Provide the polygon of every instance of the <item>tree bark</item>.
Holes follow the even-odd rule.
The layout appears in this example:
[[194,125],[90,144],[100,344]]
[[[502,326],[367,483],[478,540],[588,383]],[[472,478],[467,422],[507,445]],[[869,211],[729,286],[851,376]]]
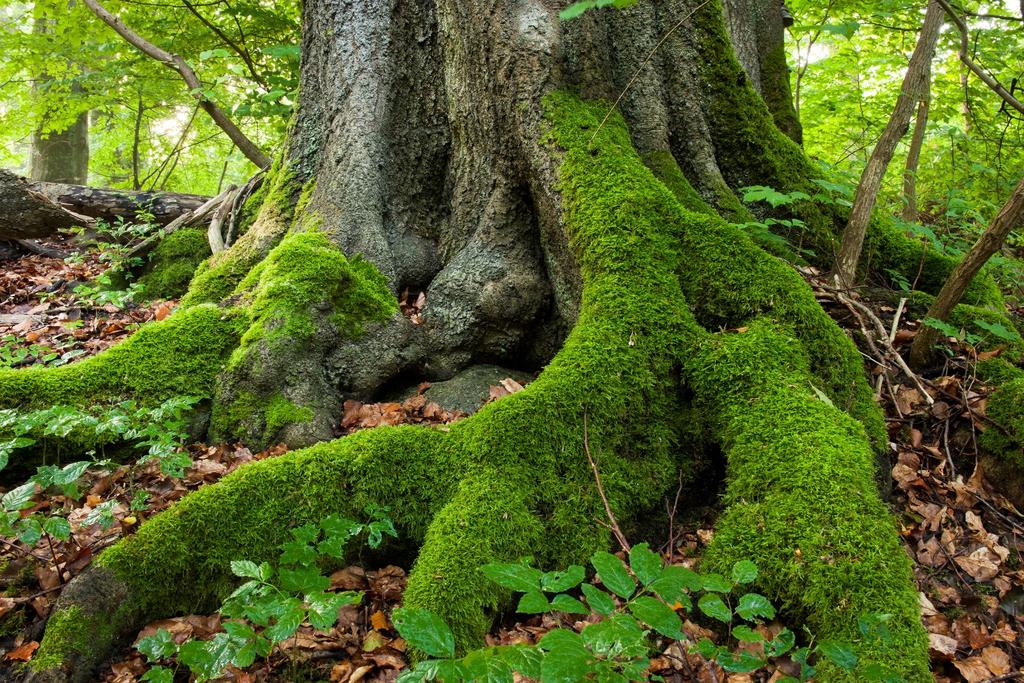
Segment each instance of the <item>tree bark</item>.
[[[643,519],[703,456],[729,460],[728,506],[705,567],[725,572],[748,551],[759,564],[761,588],[824,638],[853,641],[861,612],[890,613],[891,641],[858,654],[915,682],[929,680],[927,646],[908,560],[873,483],[872,444],[888,441],[853,342],[829,319],[799,275],[720,216],[743,212],[734,188],[755,184],[809,191],[814,171],[797,144],[781,132],[733,52],[719,1],[671,0],[589,12],[571,23],[558,20],[561,0],[308,1],[303,8],[301,98],[284,154],[259,191],[260,212],[234,244],[206,260],[176,312],[98,357],[39,373],[0,373],[0,407],[192,395],[210,405],[210,438],[312,446],[254,464],[186,498],[107,552],[62,595],[36,659],[39,680],[85,680],[99,661],[149,619],[215,602],[231,587],[228,559],[269,560],[291,528],[334,513],[357,517],[368,502],[390,506],[404,547],[416,547],[404,604],[434,610],[451,624],[461,651],[478,644],[510,596],[483,578],[478,566],[531,554],[547,568],[581,561],[610,540],[593,518],[604,514],[585,451],[594,453],[611,507],[624,527]],[[387,427],[332,440],[346,400],[370,400],[393,388],[452,377],[487,362],[541,373],[523,390],[444,430]],[[399,314],[397,292],[424,291],[421,325]],[[807,214],[821,235],[833,228],[826,214]],[[824,664],[818,678],[837,681],[844,674]],[[71,641],[74,633],[90,634],[88,647]],[[621,95],[621,114],[607,109]]]
[[[47,123],[46,119],[32,132],[29,161],[29,176],[31,180],[85,185],[88,181],[89,143],[89,128],[88,111],[78,114],[73,123],[65,128],[54,130],[45,130]],[[33,24],[33,32],[39,34],[50,33],[52,22],[37,4]],[[33,83],[33,95],[38,95],[54,84],[52,77],[42,73]],[[70,87],[73,94],[82,92],[77,82]]]
[[918,218],[917,195],[917,176],[920,158],[927,127],[931,94],[931,69],[929,63],[922,92],[919,99],[915,124],[906,162],[903,179],[904,206],[902,212],[903,221],[916,222]]
[[903,80],[900,93],[889,121],[874,149],[861,176],[854,201],[836,258],[834,273],[841,286],[850,287],[854,285],[864,240],[881,184],[898,142],[906,132],[910,118],[924,88],[940,30],[944,20],[945,12],[936,0],[929,0],[922,28]]
[[[993,220],[950,275],[926,314],[926,318],[932,318],[942,321],[947,321],[954,308],[960,303],[967,288],[989,259],[1000,250],[1010,232],[1024,223],[1024,179],[1022,179]],[[911,346],[910,359],[911,366],[920,369],[926,366],[934,355],[934,347],[940,336],[940,331],[922,324]]]

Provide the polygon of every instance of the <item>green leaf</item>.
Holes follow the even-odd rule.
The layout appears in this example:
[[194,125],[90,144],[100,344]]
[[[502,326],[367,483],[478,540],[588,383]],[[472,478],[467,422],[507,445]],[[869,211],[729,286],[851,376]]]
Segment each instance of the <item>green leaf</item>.
[[92,464],[90,461],[79,461],[67,465],[62,468],[52,477],[52,484],[59,486],[70,484],[78,480]]
[[1003,325],[999,323],[991,323],[980,319],[976,319],[972,322],[978,327],[987,331],[999,339],[1005,341],[1015,341],[1019,338],[1018,335],[1011,331]]
[[71,526],[67,519],[57,516],[46,518],[43,524],[43,530],[51,536],[60,540],[65,541],[69,539],[71,535]]
[[280,585],[284,590],[297,593],[309,594],[326,590],[330,584],[330,579],[322,575],[315,566],[305,566],[294,569],[283,567],[278,570]]
[[703,638],[695,644],[694,649],[697,652],[706,659],[711,660],[717,659],[720,651],[728,651],[724,648],[720,648],[707,638]]
[[141,676],[140,680],[150,683],[173,683],[174,679],[174,670],[163,666],[152,667]]
[[794,647],[796,641],[795,634],[787,628],[783,628],[772,641],[768,642],[765,646],[765,654],[769,657],[777,657],[783,655]]
[[539,647],[522,645],[495,647],[497,657],[506,662],[513,670],[518,672],[528,679],[538,680],[541,676],[542,664],[544,654]]
[[753,643],[761,642],[764,640],[764,636],[750,627],[742,624],[732,628],[732,635],[738,640],[742,642]]
[[432,657],[454,657],[455,649],[455,641],[453,633],[446,623],[438,616],[428,610],[415,608],[397,608],[392,614],[392,622],[400,635],[411,645]]
[[647,543],[642,543],[633,547],[630,551],[630,565],[633,572],[644,586],[648,586],[655,581],[661,576],[663,565],[661,557],[657,554],[650,550]]
[[481,566],[480,571],[491,581],[506,588],[519,592],[533,591],[538,590],[543,574],[540,570],[520,564],[502,563],[493,563]]
[[776,613],[774,608],[768,599],[762,595],[755,593],[747,593],[741,597],[735,611],[745,620],[751,621],[757,618],[773,619]]
[[177,652],[178,646],[174,641],[172,635],[165,629],[161,628],[153,635],[140,639],[136,645],[136,649],[146,657],[149,662],[155,662],[165,658],[169,657]]
[[723,593],[727,593],[731,591],[733,586],[732,582],[719,574],[712,573],[702,576],[703,590],[712,592]]
[[766,660],[749,652],[745,652],[735,653],[726,651],[720,653],[717,659],[718,664],[729,673],[748,673],[756,670],[762,667],[766,664]]
[[604,586],[620,597],[627,599],[632,595],[636,588],[635,580],[630,576],[625,564],[617,557],[607,552],[598,551],[591,557],[591,563],[597,571],[600,579]]
[[739,584],[748,584],[754,582],[759,574],[755,563],[749,560],[740,560],[733,565],[732,572],[732,578],[734,583]]
[[551,602],[551,608],[558,611],[573,614],[589,614],[590,610],[579,600],[568,595],[560,594],[554,597]]
[[313,627],[321,631],[329,631],[337,621],[340,608],[346,605],[356,604],[362,600],[362,593],[347,592],[338,594],[332,593],[320,592],[306,596],[305,602],[309,608],[308,618]]
[[574,3],[559,13],[560,20],[567,21],[578,17],[590,9],[594,8],[596,4],[595,0],[582,0]]
[[317,560],[317,553],[315,548],[307,542],[300,540],[293,540],[283,543],[280,547],[282,551],[280,558],[280,562],[284,564],[311,565]]
[[0,502],[5,510],[20,510],[31,506],[36,484],[30,481],[9,491],[0,498]]
[[525,614],[536,614],[548,611],[550,606],[548,600],[542,593],[534,589],[528,591],[523,594],[517,607],[517,612]]
[[584,567],[577,565],[572,565],[563,571],[550,572],[543,574],[540,580],[541,590],[545,592],[563,592],[575,587],[581,583],[585,577],[585,571]]
[[849,644],[840,642],[833,640],[823,640],[817,644],[817,651],[838,666],[846,671],[851,671],[856,667],[858,659],[852,648]]
[[940,332],[947,337],[959,339],[962,333],[960,329],[940,320],[930,317],[928,317],[922,320],[922,324],[932,328]]
[[306,609],[302,602],[296,599],[290,599],[282,602],[285,606],[284,610],[278,614],[276,622],[264,631],[264,635],[274,643],[281,642],[292,636],[306,616]]
[[273,571],[269,564],[265,562],[260,565],[248,560],[237,560],[230,563],[232,572],[235,576],[255,579],[261,581],[266,581],[271,578]]
[[27,545],[34,546],[40,539],[42,535],[42,528],[36,516],[31,517],[23,518],[18,524],[18,539]]
[[682,623],[678,615],[668,606],[659,600],[648,596],[640,596],[629,604],[630,611],[636,618],[654,628],[658,633],[673,639],[682,639],[681,627]]
[[666,601],[673,604],[679,602],[688,605],[690,601],[686,591],[698,591],[703,589],[703,580],[699,574],[685,567],[678,565],[670,565],[663,568],[661,576],[649,586],[650,590]]
[[708,593],[701,596],[698,602],[698,608],[706,615],[720,621],[728,623],[732,618],[732,612],[719,595],[712,593]]
[[580,635],[562,628],[551,631],[542,638],[539,645],[546,652],[541,665],[541,683],[575,683],[583,679],[590,668],[593,657],[584,645]]
[[462,659],[461,663],[465,670],[466,676],[465,680],[478,681],[482,683],[513,683],[514,679],[513,670],[506,661],[496,656],[493,648],[471,651]]
[[582,591],[592,609],[599,614],[607,616],[613,612],[616,606],[614,600],[609,594],[593,585],[586,583],[581,586]]

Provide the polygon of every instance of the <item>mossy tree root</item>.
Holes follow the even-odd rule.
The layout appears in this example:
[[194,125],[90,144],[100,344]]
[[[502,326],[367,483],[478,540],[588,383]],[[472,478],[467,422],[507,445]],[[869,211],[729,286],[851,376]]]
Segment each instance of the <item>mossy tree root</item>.
[[[872,455],[862,424],[815,398],[811,382],[875,431],[870,404],[863,402],[865,380],[855,378],[853,347],[813,303],[809,290],[787,299],[783,290],[803,283],[783,279],[752,290],[751,280],[720,278],[759,263],[750,278],[780,275],[756,249],[718,220],[687,212],[641,162],[619,117],[612,118],[592,149],[588,142],[606,108],[558,93],[545,99],[552,147],[558,147],[564,222],[585,283],[577,323],[558,354],[534,383],[444,431],[415,428],[381,428],[253,464],[186,498],[105,553],[74,583],[111,585],[112,591],[69,590],[59,603],[33,666],[44,675],[82,680],[116,643],[149,618],[210,606],[230,588],[229,563],[232,559],[272,560],[289,527],[336,513],[358,516],[368,502],[389,506],[404,543],[420,545],[405,603],[432,609],[452,623],[461,649],[476,645],[509,595],[483,579],[478,565],[528,554],[548,568],[580,561],[610,540],[595,520],[604,514],[583,449],[584,416],[590,426],[589,438],[612,509],[624,525],[652,507],[690,464],[679,456],[690,399],[678,384],[682,366],[730,457],[732,504],[709,562],[724,563],[733,548],[723,540],[734,536],[737,551],[761,564],[763,589],[826,634],[847,634],[847,619],[857,611],[894,612],[893,630],[909,650],[901,670],[917,680],[928,658],[918,647],[917,607],[903,599],[914,592],[895,530],[871,483]],[[684,292],[695,294],[746,287],[750,295],[715,299],[694,309],[711,324],[769,314],[798,330],[800,342],[778,337],[757,322],[745,334],[710,336],[688,310]],[[778,557],[782,546],[817,554],[802,566],[804,583],[815,588],[809,600],[794,595],[794,566]],[[768,501],[756,510],[768,519],[778,544],[757,545],[757,519],[745,513],[747,499]],[[739,353],[734,368],[725,352],[734,339],[764,341]],[[837,608],[823,596],[856,596],[843,616],[828,616]],[[105,640],[85,653],[77,634],[100,633]],[[747,417],[742,407],[764,396],[770,409]],[[685,276],[699,258],[712,262],[703,275]],[[768,478],[755,486],[744,462]],[[747,245],[732,253],[724,248],[735,238]],[[869,653],[888,664],[889,649]],[[840,360],[839,375],[828,369],[829,358]],[[98,605],[74,596],[100,594]],[[892,567],[891,577],[878,579],[881,566]],[[838,530],[815,543],[814,532]],[[785,420],[775,433],[773,419]]]
[[[761,570],[760,588],[778,601],[785,613],[802,617],[818,638],[855,644],[863,667],[870,663],[883,665],[909,681],[929,681],[927,637],[920,621],[918,599],[909,559],[900,544],[895,525],[872,486],[873,458],[861,425],[817,395],[807,356],[790,331],[764,319],[755,321],[743,333],[722,333],[707,340],[687,365],[687,374],[695,391],[699,413],[709,418],[728,458],[727,510],[717,523],[715,537],[705,557],[705,566],[726,571],[738,559],[756,558]],[[865,641],[858,630],[858,618],[872,614],[890,614],[891,642]],[[823,668],[819,677],[829,680],[862,680],[863,668],[848,674],[835,667]]]

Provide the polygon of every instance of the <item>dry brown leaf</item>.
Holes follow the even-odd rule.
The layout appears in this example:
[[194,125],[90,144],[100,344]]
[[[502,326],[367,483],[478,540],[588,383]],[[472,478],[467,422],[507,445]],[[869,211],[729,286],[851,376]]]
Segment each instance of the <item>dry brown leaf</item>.
[[371,615],[370,620],[372,628],[378,631],[384,630],[388,628],[389,624],[387,616],[382,611],[378,610]]
[[980,657],[975,656],[962,660],[953,662],[954,665],[968,683],[980,683],[992,677],[992,673],[988,668]]
[[5,656],[5,658],[10,661],[29,661],[39,646],[39,642],[35,641],[30,641],[9,652]]
[[951,661],[955,656],[958,644],[956,639],[948,636],[936,633],[929,633],[929,648],[933,656]]
[[1000,676],[1009,672],[1011,668],[1011,662],[1007,653],[997,647],[990,646],[983,649],[981,654],[981,658],[989,670],[996,676]]
[[998,556],[987,548],[982,546],[967,556],[958,556],[953,560],[976,581],[989,581],[998,575],[1000,560]]

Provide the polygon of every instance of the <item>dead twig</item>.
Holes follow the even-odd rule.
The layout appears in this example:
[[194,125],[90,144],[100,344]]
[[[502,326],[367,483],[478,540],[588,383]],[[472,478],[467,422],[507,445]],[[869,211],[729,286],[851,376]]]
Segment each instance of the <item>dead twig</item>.
[[599,471],[593,458],[589,447],[588,424],[587,411],[583,412],[583,424],[584,432],[583,436],[584,450],[589,463],[594,475],[598,492],[604,506],[609,521],[608,526],[624,551],[628,552],[632,549],[620,528],[612,511],[608,500],[604,491]]

